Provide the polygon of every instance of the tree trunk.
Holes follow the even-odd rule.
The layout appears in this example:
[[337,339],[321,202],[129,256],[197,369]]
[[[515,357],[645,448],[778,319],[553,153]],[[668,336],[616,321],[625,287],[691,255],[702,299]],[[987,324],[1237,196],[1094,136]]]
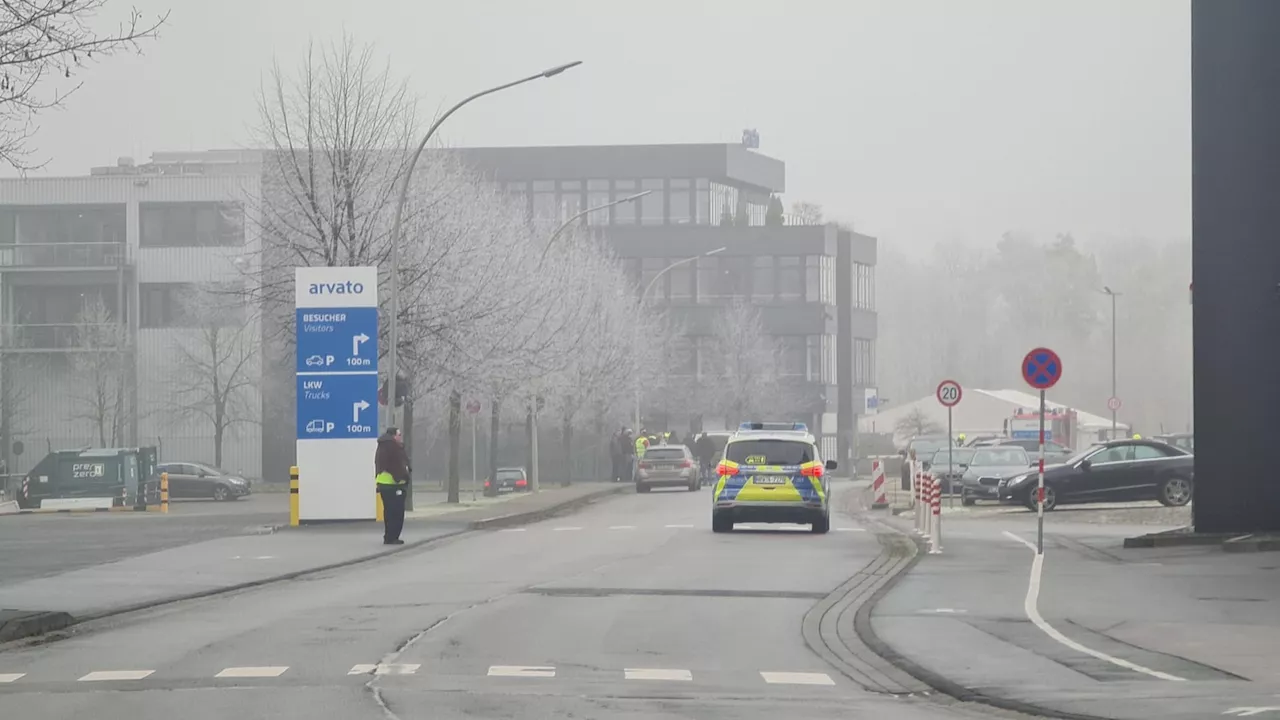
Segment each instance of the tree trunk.
[[572,451],[572,437],[573,431],[571,418],[569,414],[565,413],[563,417],[562,426],[563,447],[565,462],[565,473],[561,485],[566,486],[570,486],[574,465]]
[[214,465],[219,468],[223,468],[223,441],[225,429],[221,423],[216,423],[214,430]]
[[531,403],[526,410],[526,427],[525,429],[526,441],[525,464],[526,472],[532,473],[533,461],[533,406]]
[[488,465],[489,471],[488,478],[492,481],[496,481],[496,474],[498,463],[498,442],[500,431],[500,398],[495,397],[491,405],[491,410],[488,457]]
[[448,471],[448,480],[447,503],[459,503],[460,475],[459,469],[460,451],[461,421],[461,394],[457,389],[450,392],[449,405],[449,439],[450,453]]

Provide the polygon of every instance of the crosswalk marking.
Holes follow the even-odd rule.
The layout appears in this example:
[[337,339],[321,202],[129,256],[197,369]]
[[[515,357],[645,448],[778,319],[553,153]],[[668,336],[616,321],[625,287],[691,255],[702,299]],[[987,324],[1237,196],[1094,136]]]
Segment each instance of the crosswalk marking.
[[624,670],[624,676],[626,680],[647,680],[670,681],[692,681],[692,674],[690,670],[676,669],[651,669],[629,668]]
[[259,667],[232,667],[224,669],[215,676],[217,678],[269,678],[278,677],[288,670],[288,666],[261,666]]
[[93,671],[78,679],[81,682],[120,681],[142,680],[153,674],[155,670],[124,670],[120,671]]
[[25,676],[25,673],[0,673],[0,683],[9,683],[14,682]]
[[384,675],[414,675],[421,666],[418,664],[356,664],[348,673],[348,675],[365,675],[369,674]]
[[835,685],[834,681],[825,673],[768,672],[767,672],[759,672],[766,683],[773,684],[808,685]]
[[488,671],[488,676],[495,677],[516,677],[539,678],[554,678],[556,673],[555,667],[539,666],[491,666]]

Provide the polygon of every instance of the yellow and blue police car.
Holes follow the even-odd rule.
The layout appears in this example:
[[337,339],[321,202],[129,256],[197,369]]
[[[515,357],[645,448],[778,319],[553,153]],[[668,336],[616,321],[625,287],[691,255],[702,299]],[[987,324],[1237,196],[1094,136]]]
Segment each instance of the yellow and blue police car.
[[718,478],[713,495],[712,530],[719,533],[732,531],[734,524],[752,522],[810,524],[813,533],[827,533],[830,526],[830,486],[827,471],[836,469],[835,461],[821,461],[816,440],[803,423],[779,422],[745,422],[729,439],[717,471]]

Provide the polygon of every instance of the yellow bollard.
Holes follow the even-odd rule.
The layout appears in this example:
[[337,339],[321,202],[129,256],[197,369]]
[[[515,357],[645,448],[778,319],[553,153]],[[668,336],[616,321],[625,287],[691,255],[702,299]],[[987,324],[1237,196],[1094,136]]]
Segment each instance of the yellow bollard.
[[169,513],[169,477],[167,472],[162,472],[160,478],[160,513]]
[[384,522],[384,507],[381,494],[375,488],[376,508],[376,522]]
[[299,491],[300,487],[299,476],[299,468],[296,466],[291,466],[290,471],[290,526],[298,527],[300,523],[299,506]]

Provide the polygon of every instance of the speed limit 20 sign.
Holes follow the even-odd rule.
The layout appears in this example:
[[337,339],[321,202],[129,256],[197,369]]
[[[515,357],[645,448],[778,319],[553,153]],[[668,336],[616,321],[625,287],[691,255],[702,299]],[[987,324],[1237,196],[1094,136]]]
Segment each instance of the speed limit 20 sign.
[[955,406],[960,402],[962,395],[962,390],[960,385],[956,381],[950,380],[944,380],[938,386],[936,392],[936,396],[939,402],[944,406],[949,408]]

